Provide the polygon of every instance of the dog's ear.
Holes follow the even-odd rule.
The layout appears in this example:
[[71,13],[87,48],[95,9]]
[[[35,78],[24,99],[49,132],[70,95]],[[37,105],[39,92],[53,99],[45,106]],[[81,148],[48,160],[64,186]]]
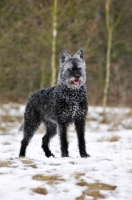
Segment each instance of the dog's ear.
[[82,61],[84,61],[83,56],[83,51],[81,49],[73,56],[75,57]]
[[62,50],[60,60],[61,64],[62,63],[68,60],[71,56],[64,50]]

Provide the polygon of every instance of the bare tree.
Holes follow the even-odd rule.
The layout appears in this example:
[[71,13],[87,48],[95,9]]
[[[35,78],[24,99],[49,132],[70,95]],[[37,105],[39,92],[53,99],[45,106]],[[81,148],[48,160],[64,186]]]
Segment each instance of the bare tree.
[[53,25],[52,40],[52,51],[51,66],[52,71],[51,82],[51,86],[54,86],[56,81],[56,47],[57,31],[57,10],[58,0],[54,0],[53,13]]
[[107,36],[107,45],[106,60],[106,72],[105,85],[104,89],[103,102],[103,112],[104,116],[105,116],[107,101],[108,96],[108,92],[110,81],[110,66],[111,56],[112,40],[112,35],[113,29],[110,18],[110,6],[111,0],[105,0],[105,14],[106,20]]

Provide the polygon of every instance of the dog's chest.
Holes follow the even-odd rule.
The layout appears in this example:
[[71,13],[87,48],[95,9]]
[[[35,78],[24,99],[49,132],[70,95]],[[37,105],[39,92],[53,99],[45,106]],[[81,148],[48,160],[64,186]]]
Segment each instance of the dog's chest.
[[74,121],[75,118],[78,118],[82,116],[83,114],[83,110],[81,105],[83,100],[83,98],[79,95],[75,93],[66,94],[64,93],[61,98],[60,101],[60,110],[61,116],[64,121],[68,121],[70,122]]
[[81,111],[79,104],[79,102],[73,102],[71,106],[70,107],[70,114],[72,119],[73,119],[78,116],[80,115]]

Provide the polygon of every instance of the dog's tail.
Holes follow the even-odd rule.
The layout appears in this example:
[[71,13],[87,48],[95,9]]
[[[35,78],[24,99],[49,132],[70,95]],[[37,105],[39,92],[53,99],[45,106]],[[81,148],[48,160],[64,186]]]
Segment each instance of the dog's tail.
[[24,124],[22,124],[19,129],[19,131],[23,131],[24,129]]

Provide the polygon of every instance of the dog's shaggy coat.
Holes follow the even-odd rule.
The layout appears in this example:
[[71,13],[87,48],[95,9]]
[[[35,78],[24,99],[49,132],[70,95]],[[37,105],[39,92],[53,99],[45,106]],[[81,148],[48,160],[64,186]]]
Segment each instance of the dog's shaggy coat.
[[58,82],[56,86],[49,88],[42,89],[32,93],[28,100],[25,111],[24,118],[24,123],[21,128],[23,131],[24,135],[23,139],[21,143],[21,147],[19,156],[25,156],[27,146],[29,142],[42,121],[46,127],[46,133],[42,140],[42,147],[47,157],[54,156],[52,152],[50,151],[49,146],[50,139],[58,133],[60,137],[61,153],[62,157],[68,157],[69,155],[68,151],[67,130],[69,124],[74,122],[76,130],[78,139],[79,152],[81,157],[87,157],[89,156],[86,151],[85,140],[84,133],[85,135],[85,126],[86,116],[88,108],[88,105],[86,93],[86,74],[85,70],[86,66],[85,62],[83,58],[83,53],[80,49],[72,58],[66,51],[63,50],[61,55],[60,62],[60,70],[58,78]]

